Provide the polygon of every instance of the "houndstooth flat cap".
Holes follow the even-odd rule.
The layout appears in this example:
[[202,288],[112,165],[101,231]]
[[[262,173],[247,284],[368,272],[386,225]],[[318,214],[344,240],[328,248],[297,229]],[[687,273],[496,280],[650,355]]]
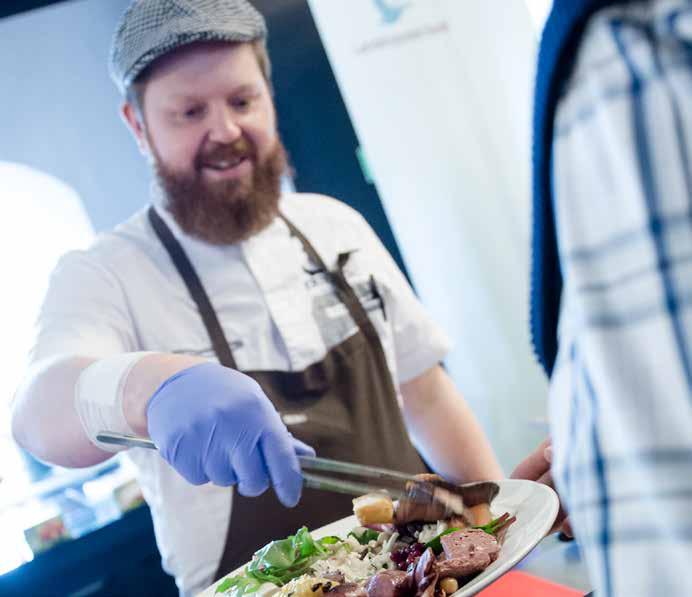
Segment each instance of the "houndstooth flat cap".
[[109,63],[111,77],[123,95],[127,88],[146,67],[158,58],[184,45],[197,41],[214,41],[245,42],[266,38],[267,32],[265,18],[246,0],[135,0],[125,12],[118,26],[112,44]]

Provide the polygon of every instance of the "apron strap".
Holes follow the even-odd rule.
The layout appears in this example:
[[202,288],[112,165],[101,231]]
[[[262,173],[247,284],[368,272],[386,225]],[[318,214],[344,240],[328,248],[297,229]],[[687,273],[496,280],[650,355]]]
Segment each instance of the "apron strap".
[[[331,390],[331,400],[337,399],[351,404],[351,399],[367,396],[367,404],[373,407],[373,395],[380,407],[359,416],[358,429],[377,428],[377,421],[385,421],[390,415],[386,408],[397,408],[396,393],[379,335],[353,288],[349,285],[343,271],[351,253],[343,253],[338,256],[336,270],[330,270],[309,241],[289,220],[279,213],[292,235],[300,240],[306,253],[326,274],[364,337],[354,336],[348,343],[357,340],[360,346],[364,338],[369,350],[347,350],[337,347],[328,356],[332,367],[338,367],[343,374]],[[249,560],[257,547],[280,535],[292,533],[303,524],[316,528],[352,512],[350,496],[331,496],[326,500],[322,492],[306,489],[297,510],[288,510],[281,505],[272,492],[268,491],[258,498],[247,498],[234,491],[224,549],[214,578],[218,579]],[[148,217],[155,232],[167,251],[199,310],[219,361],[225,366],[236,368],[232,353],[207,293],[184,250],[169,228],[154,209],[149,207]],[[375,450],[373,454],[361,451],[359,461],[365,464],[379,461],[383,452],[389,456],[380,465],[391,467],[405,459],[409,472],[426,469],[424,464],[406,438],[404,426],[401,422],[401,442],[393,446],[383,442],[387,450]],[[273,403],[278,397],[289,401],[293,396],[281,387],[282,377],[275,372],[249,372],[265,389]],[[353,448],[349,436],[320,446],[330,458],[353,459]],[[302,439],[312,443],[311,436],[302,435]],[[366,439],[376,434],[366,432]]]
[[194,268],[179,242],[172,233],[170,229],[151,205],[148,210],[148,218],[156,234],[168,253],[185,284],[200,313],[214,350],[221,364],[230,368],[237,369],[230,347],[211,302]]
[[[163,244],[185,284],[191,297],[197,306],[219,362],[226,367],[237,369],[236,363],[224,332],[209,298],[193,266],[184,250],[167,225],[151,205],[148,210],[148,218],[159,240]],[[293,235],[300,240],[306,253],[329,277],[336,289],[340,299],[346,307],[357,326],[370,342],[381,347],[380,337],[355,292],[346,279],[343,269],[351,253],[339,253],[337,260],[337,267],[335,271],[329,269],[311,243],[295,225],[282,214],[279,214]]]
[[333,271],[329,269],[311,243],[295,225],[282,214],[280,216],[288,227],[292,235],[299,239],[308,255],[324,272],[330,279],[336,288],[339,297],[360,330],[366,337],[369,342],[381,347],[380,337],[365,309],[362,305],[355,292],[348,282],[344,274],[343,270],[352,252],[340,253],[337,258],[337,269]]

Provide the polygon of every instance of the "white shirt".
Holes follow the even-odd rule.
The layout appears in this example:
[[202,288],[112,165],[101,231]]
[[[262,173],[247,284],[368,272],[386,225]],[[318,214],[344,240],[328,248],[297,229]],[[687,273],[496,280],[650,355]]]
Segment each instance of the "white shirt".
[[[146,351],[193,354],[216,359],[198,310],[143,210],[108,234],[102,235],[88,251],[73,252],[64,257],[55,270],[39,320],[38,337],[31,361],[63,354],[81,355],[101,358],[125,352]],[[315,270],[298,239],[291,236],[285,223],[278,218],[268,228],[240,245],[217,247],[184,235],[169,214],[159,207],[159,213],[181,243],[196,270],[217,313],[240,370],[268,370],[299,371],[324,358],[329,349],[353,335],[357,328],[324,275],[309,273]],[[330,197],[290,193],[282,198],[280,208],[311,242],[327,265],[334,267],[338,253],[354,251],[345,267],[346,278],[356,289],[378,330],[395,385],[413,379],[444,359],[450,347],[447,339],[426,313],[395,264],[365,220],[355,211]],[[209,585],[220,559],[231,510],[232,490],[211,485],[190,485],[154,452],[135,448],[128,453],[137,466],[143,492],[152,512],[157,539],[165,570],[174,575],[182,592],[189,595]],[[385,305],[371,292],[373,282]]]
[[692,237],[692,3],[680,0],[635,2],[600,11],[590,21],[579,49],[574,72],[558,105],[554,143],[553,183],[559,249],[564,282],[558,357],[551,385],[550,403],[554,450],[554,473],[588,566],[596,594],[605,597],[692,596],[692,576],[688,574],[692,555]]

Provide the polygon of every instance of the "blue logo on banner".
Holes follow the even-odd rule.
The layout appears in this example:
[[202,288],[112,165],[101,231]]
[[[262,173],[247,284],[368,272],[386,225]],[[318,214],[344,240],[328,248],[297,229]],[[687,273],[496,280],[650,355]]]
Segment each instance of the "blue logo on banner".
[[410,2],[397,4],[388,0],[373,0],[374,4],[381,14],[384,24],[392,24],[397,22],[400,18],[403,12],[410,6]]

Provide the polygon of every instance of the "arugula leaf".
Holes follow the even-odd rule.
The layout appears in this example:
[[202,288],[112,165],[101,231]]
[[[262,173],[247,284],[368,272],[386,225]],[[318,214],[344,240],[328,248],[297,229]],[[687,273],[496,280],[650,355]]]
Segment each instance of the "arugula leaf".
[[516,519],[516,517],[510,517],[509,513],[506,513],[501,516],[491,521],[487,525],[472,527],[474,528],[482,530],[489,534],[494,536],[502,529],[512,524]]

